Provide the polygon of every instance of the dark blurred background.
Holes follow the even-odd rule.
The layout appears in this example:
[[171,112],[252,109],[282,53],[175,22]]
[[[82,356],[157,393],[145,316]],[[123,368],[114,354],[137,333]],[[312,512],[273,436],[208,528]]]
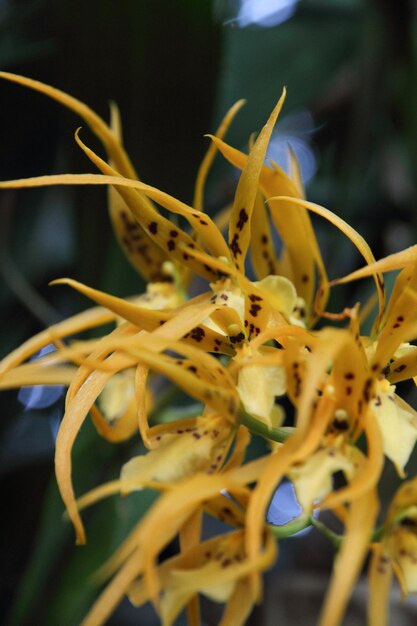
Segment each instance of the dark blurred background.
[[[286,84],[288,97],[271,146],[271,156],[285,167],[290,144],[300,159],[309,199],[327,206],[352,224],[369,241],[376,258],[414,243],[416,226],[417,134],[417,56],[416,3],[411,0],[201,0],[70,0],[0,0],[0,68],[50,83],[81,99],[108,120],[108,100],[117,101],[121,111],[126,147],[142,179],[191,204],[197,167],[208,145],[207,132],[213,132],[225,111],[240,97],[248,100],[227,137],[232,144],[245,150],[250,133],[260,129]],[[62,508],[53,477],[53,438],[62,412],[62,396],[31,409],[14,391],[1,396],[0,480],[2,497],[0,623],[30,626],[77,625],[96,592],[88,577],[118,543],[151,500],[152,496],[105,502],[86,515],[89,546],[74,551],[71,530],[62,519]],[[120,296],[141,292],[143,284],[117,248],[107,217],[105,190],[96,188],[50,189],[0,193],[0,357],[51,323],[83,309],[87,301],[64,287],[47,287],[51,279],[67,275]],[[0,82],[0,179],[8,179],[52,173],[94,171],[72,138],[80,120],[45,97],[9,83]],[[75,479],[78,493],[116,475],[129,447],[107,445],[86,425],[74,452]],[[360,262],[351,245],[328,224],[314,220],[331,277],[346,273]],[[206,207],[211,212],[224,206],[232,197],[237,174],[218,158],[207,186]],[[366,297],[368,286],[357,285],[354,293],[338,290],[332,303],[336,310],[344,298]],[[310,552],[311,566],[320,568],[324,547],[319,540]],[[120,626],[137,622],[125,606],[111,622]],[[298,547],[287,554],[287,567],[296,567],[304,554]],[[94,148],[99,146],[86,128],[82,135]],[[151,613],[145,613],[142,624],[153,623]]]

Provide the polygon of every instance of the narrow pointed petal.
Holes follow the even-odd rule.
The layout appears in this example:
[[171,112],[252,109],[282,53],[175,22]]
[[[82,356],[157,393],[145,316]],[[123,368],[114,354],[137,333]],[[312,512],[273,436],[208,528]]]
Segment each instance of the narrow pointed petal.
[[[82,425],[92,405],[114,373],[110,370],[106,371],[92,371],[87,368],[80,368],[79,378],[74,377],[67,395],[66,410],[57,435],[55,458],[55,468],[58,485],[63,500],[76,533],[77,543],[85,543],[85,532],[77,509],[71,477],[72,469],[71,456],[73,444]],[[106,361],[110,365],[117,360],[120,370],[135,364],[126,356],[121,360],[117,354],[113,354]],[[114,331],[115,334],[129,333],[129,328],[121,327]]]
[[233,468],[238,467],[243,463],[246,451],[251,439],[250,433],[246,427],[240,425],[237,431],[233,450],[225,466],[224,471],[227,471]]
[[341,284],[367,277],[374,276],[378,273],[387,272],[402,269],[408,265],[413,264],[417,261],[417,244],[387,256],[377,261],[372,262],[360,269],[355,271],[344,277],[332,281],[333,284]]
[[303,181],[299,162],[293,149],[289,145],[290,165],[290,173],[289,175],[296,188],[298,192],[298,197],[305,198],[305,190]]
[[[239,580],[245,579],[247,575],[269,567],[276,555],[276,542],[268,536],[264,549],[256,559],[250,560],[245,558],[243,551],[242,532],[236,532],[227,536],[222,540],[203,566],[198,569],[184,570],[174,570],[171,575],[170,584],[163,599],[162,608],[163,616],[169,608],[169,617],[166,623],[171,624],[173,619],[184,605],[188,595],[199,592],[216,601],[223,602],[232,599]],[[250,597],[252,602],[254,597],[251,593]]]
[[417,265],[416,265],[407,287],[406,286],[396,300],[389,313],[386,319],[384,327],[379,335],[377,347],[374,359],[374,363],[382,370],[388,365],[389,361],[403,342],[413,338],[416,328],[416,321],[414,313],[417,301]]
[[[148,280],[155,280],[159,277],[163,277],[162,265],[169,257],[168,253],[157,246],[133,216],[126,202],[113,186],[108,188],[108,206],[114,232],[119,243],[126,256],[136,270]],[[111,103],[111,122],[110,126],[121,146],[122,142],[121,122],[119,111],[115,103]],[[112,157],[109,164],[116,170],[130,178],[137,178],[133,171],[129,173],[119,169],[115,161]],[[142,202],[152,205],[146,196],[142,195]]]
[[[81,364],[73,378],[69,387],[66,397],[66,407],[71,402],[93,370],[97,367],[102,371],[113,373],[121,370],[127,367],[129,363],[134,364],[123,355],[114,355],[110,365],[106,360],[113,350],[109,345],[112,341],[119,342],[136,335],[137,328],[131,325],[126,322],[115,328],[110,334],[90,343],[78,342],[75,345],[68,348],[61,348],[56,354],[64,360],[72,360],[77,363],[78,362],[77,355],[81,357]],[[88,359],[85,359],[85,353],[88,353]]]
[[[157,243],[159,247],[169,252],[171,258],[190,267],[193,271],[209,280],[217,278],[216,274],[208,270],[201,264],[195,263],[183,256],[184,253],[179,251],[180,245],[198,248],[192,238],[181,230],[173,227],[171,222],[149,206],[145,206],[138,195],[134,190],[142,190],[144,187],[143,183],[116,175],[84,174],[64,174],[60,175],[43,176],[11,181],[0,182],[0,189],[17,188],[27,188],[60,185],[114,185],[122,194],[124,199],[140,224],[143,224],[151,239]],[[176,235],[171,234],[175,231]]]
[[[374,263],[375,259],[365,239],[346,222],[341,218],[327,209],[318,205],[301,199],[280,197],[281,198],[270,198],[268,201],[272,211],[272,207],[283,202],[291,206],[303,207],[308,210],[321,216],[338,228],[343,233],[350,239],[368,264]],[[383,278],[381,273],[374,272],[373,275],[378,295],[379,303],[379,315],[377,321],[378,326],[385,306],[385,295]]]
[[[230,256],[226,243],[218,229],[212,220],[208,215],[197,212],[190,207],[166,193],[148,185],[139,182],[135,189],[141,190],[140,196],[144,195],[148,196],[170,211],[180,215],[186,219],[199,236],[200,239],[215,256]],[[103,174],[117,176],[118,172],[109,165],[84,144],[80,139],[77,131],[75,137],[78,144],[90,159],[100,170]],[[124,197],[129,207],[134,208],[134,214],[141,225],[143,218],[141,214],[140,207],[136,208],[135,195],[127,190],[123,191],[119,191]],[[169,220],[164,220],[164,224],[169,223],[171,224],[170,236],[169,241],[177,242],[176,238],[181,237],[182,231],[173,227]],[[142,213],[146,208],[148,215],[148,219],[152,218],[148,206],[142,207]],[[175,248],[171,250],[168,246],[168,252],[174,252]],[[127,202],[128,198],[129,193],[130,202]],[[175,235],[171,234],[174,232],[178,233]]]
[[272,235],[264,200],[260,192],[258,192],[255,199],[251,224],[251,233],[250,246],[251,258],[254,269],[259,280],[269,275],[276,275],[280,273],[279,267],[280,267],[273,244]]
[[[277,166],[273,168],[263,165],[260,176],[260,187],[265,195],[269,197],[276,194],[298,197],[297,188],[289,177],[282,169]],[[230,163],[241,170],[245,168],[249,156],[234,148],[218,138],[214,136],[210,136],[217,148]],[[273,188],[275,192],[270,193]]]
[[191,396],[209,406],[215,411],[223,415],[233,422],[236,420],[236,415],[239,405],[238,397],[236,390],[225,385],[221,387],[212,383],[202,380],[191,371],[184,368],[181,364],[177,364],[175,359],[135,346],[130,347],[126,346],[126,352],[143,363],[147,364],[150,368],[166,376],[178,385]]
[[110,322],[115,318],[114,314],[102,307],[94,307],[47,328],[28,340],[19,347],[4,357],[0,363],[0,377],[7,371],[17,366],[38,352],[45,346],[58,340]]
[[[167,559],[158,565],[157,572],[162,590],[168,584],[171,571],[183,568],[198,567],[204,563],[207,559],[207,554],[212,553],[219,541],[218,535],[198,544]],[[141,606],[150,599],[149,590],[146,586],[143,577],[131,585],[128,593],[130,601],[137,607]]]
[[0,380],[0,389],[9,389],[37,385],[69,385],[73,378],[77,368],[69,366],[49,367],[43,367],[38,363],[32,363],[12,369],[4,374]]
[[[242,486],[255,481],[265,466],[265,459],[259,459],[253,462],[224,474],[197,474],[177,484],[174,489],[165,492],[132,531],[128,537],[102,569],[102,574],[107,577],[116,571],[135,549],[137,545],[141,546],[145,560],[149,563],[176,534],[187,518],[201,503],[217,497],[221,490],[226,489],[232,496],[246,491]],[[153,592],[148,589],[151,598]]]
[[[314,264],[316,263],[320,277],[322,290],[318,303],[323,310],[327,300],[327,275],[307,211],[303,209],[296,211],[290,209],[274,212],[271,206],[271,216],[285,246],[291,272],[287,277],[294,282],[299,295],[303,297],[310,307],[314,284]],[[278,195],[282,196],[299,197],[299,191],[297,187],[284,171],[276,165],[272,168],[263,165],[259,180],[259,185],[263,194],[267,199]],[[246,155],[214,137],[214,142],[225,158],[238,168],[243,169],[247,162],[248,157]]]
[[370,594],[368,610],[368,626],[387,626],[389,622],[389,600],[392,577],[392,568],[389,556],[383,546],[379,543],[372,546],[372,556],[370,561],[369,574],[369,588]]
[[[217,151],[215,144],[211,143],[199,167],[196,179],[194,194],[193,206],[196,211],[203,211],[203,199],[205,183],[212,164]],[[235,117],[245,103],[245,100],[239,100],[231,107],[223,119],[215,134],[219,139],[223,139]]]
[[240,178],[235,195],[232,212],[230,217],[229,236],[229,244],[236,267],[243,270],[246,255],[249,244],[251,231],[250,224],[255,201],[258,189],[259,179],[265,158],[268,145],[275,124],[284,102],[286,94],[285,88],[282,95],[264,127],[261,131],[253,147],[250,152]]
[[140,550],[136,550],[130,557],[115,576],[93,605],[86,617],[82,621],[80,626],[100,626],[104,624],[119,604],[129,587],[141,572],[143,568],[143,560]]
[[113,229],[120,246],[128,259],[136,270],[146,279],[152,281],[164,280],[163,264],[169,260],[169,251],[161,249],[138,222],[133,215],[125,199],[118,193],[114,187],[110,187],[108,191],[109,199],[109,212],[112,223]]
[[306,302],[311,309],[315,287],[315,266],[317,265],[320,274],[322,291],[320,303],[325,305],[325,297],[327,297],[327,276],[308,216],[304,210],[294,206],[288,201],[277,202],[268,200],[273,223],[280,234],[285,245],[284,256],[290,268],[291,273],[289,277],[294,283],[298,293]]
[[218,626],[242,626],[244,625],[252,610],[256,600],[252,593],[251,585],[248,578],[244,578],[239,580],[236,584],[234,591],[229,600],[221,620]]
[[95,112],[82,102],[60,90],[35,80],[7,72],[0,72],[0,77],[7,80],[29,88],[44,94],[58,102],[84,119],[91,129],[103,143],[109,155],[114,161],[119,171],[125,176],[135,178],[137,177],[134,169],[127,155],[117,137],[110,128]]
[[331,581],[326,596],[319,622],[319,626],[339,626],[343,617],[354,586],[360,573],[363,562],[366,556],[372,531],[378,511],[378,501],[376,493],[372,490],[351,503],[346,525],[344,538],[340,552],[337,556]]

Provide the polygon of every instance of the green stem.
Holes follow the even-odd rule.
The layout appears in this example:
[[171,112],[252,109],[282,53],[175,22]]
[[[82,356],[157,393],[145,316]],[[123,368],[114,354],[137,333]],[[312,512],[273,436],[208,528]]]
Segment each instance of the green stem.
[[379,541],[381,540],[383,535],[385,531],[385,527],[383,526],[380,527],[374,530],[371,536],[371,540],[372,542]]
[[310,520],[312,525],[324,536],[331,542],[336,549],[339,549],[342,543],[343,539],[343,535],[339,535],[331,530],[324,524],[313,516],[310,516]]
[[270,428],[263,422],[255,418],[242,410],[240,414],[240,422],[244,425],[254,434],[258,435],[266,439],[282,443],[288,439],[296,429],[292,427]]
[[311,526],[313,526],[331,542],[336,549],[338,549],[343,541],[343,537],[333,532],[324,524],[317,519],[312,514],[307,516],[301,516],[282,526],[268,525],[269,528],[273,534],[277,539],[282,539],[290,537],[303,530]]
[[[280,526],[269,524],[268,527],[276,539],[283,539],[291,537],[303,530],[311,526],[313,526],[324,536],[331,542],[336,549],[339,549],[342,543],[344,537],[332,531],[323,523],[311,515],[307,516],[301,516],[285,524]],[[379,527],[372,532],[371,539],[372,542],[380,540],[384,531],[384,527]]]
[[290,537],[299,532],[311,526],[312,524],[310,516],[302,516],[291,521],[286,524],[280,526],[269,524],[268,527],[276,539],[284,539]]
[[[332,531],[324,524],[317,519],[311,516],[311,523],[314,527],[331,541],[335,548],[340,548],[344,537],[343,535],[340,535]],[[380,541],[385,530],[386,529],[382,526],[372,532],[370,540],[371,542]]]

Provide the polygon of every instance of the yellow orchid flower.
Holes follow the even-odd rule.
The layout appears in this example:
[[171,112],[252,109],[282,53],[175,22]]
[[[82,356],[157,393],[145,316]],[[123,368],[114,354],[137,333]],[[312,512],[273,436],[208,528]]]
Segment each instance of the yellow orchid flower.
[[[268,143],[285,98],[285,90],[247,155],[226,144],[223,137],[244,101],[237,102],[223,118],[198,171],[192,206],[140,181],[124,149],[119,111],[112,105],[110,125],[82,103],[61,91],[26,78],[0,72],[0,77],[46,94],[79,115],[102,142],[107,161],[86,146],[77,129],[74,140],[100,173],[55,175],[0,183],[0,189],[66,185],[103,185],[109,188],[109,212],[117,238],[130,262],[149,281],[144,295],[121,299],[65,277],[54,283],[72,287],[98,306],[49,328],[14,351],[0,363],[0,389],[37,384],[68,384],[64,415],[56,442],[56,470],[58,485],[79,544],[86,540],[80,511],[102,498],[152,488],[160,495],[99,573],[110,581],[83,621],[83,626],[98,626],[106,621],[125,594],[138,606],[151,600],[165,626],[170,626],[185,607],[191,626],[199,625],[198,594],[226,605],[220,626],[240,626],[261,597],[261,574],[277,556],[276,542],[310,522],[330,537],[330,532],[311,516],[313,508],[329,509],[343,521],[344,534],[334,540],[339,550],[319,621],[320,626],[339,626],[368,550],[372,544],[370,625],[382,625],[386,614],[375,599],[379,592],[388,592],[392,570],[399,578],[404,591],[417,591],[417,507],[415,479],[403,485],[392,503],[380,543],[373,542],[379,504],[377,492],[385,455],[393,461],[401,478],[417,439],[417,414],[396,392],[396,384],[417,377],[417,319],[414,313],[417,296],[417,247],[376,262],[366,241],[334,212],[307,201],[294,154],[289,175],[265,160]],[[114,443],[139,434],[147,451],[125,462],[116,478],[77,499],[72,481],[72,447],[89,413],[99,433]],[[354,244],[368,265],[346,277],[329,282],[310,218],[310,211],[331,223]],[[378,308],[370,337],[361,335],[361,310],[358,304],[335,314],[325,310],[331,286],[368,276],[374,278]],[[233,203],[214,220],[204,212],[204,185],[217,151],[241,171]],[[276,490],[284,478],[292,481],[303,512],[299,519],[276,529],[267,523],[267,510]],[[225,522],[232,529],[208,540],[202,537],[202,513]],[[189,402],[163,414],[160,389],[180,389]],[[62,341],[82,331],[112,322],[115,328],[101,339]],[[269,440],[268,452],[257,460],[247,461],[251,432]],[[383,272],[401,268],[388,304],[385,300]],[[163,562],[162,551],[178,537],[179,553]],[[58,349],[34,361],[26,361],[50,342]],[[207,283],[198,294],[188,289],[194,276]],[[343,328],[315,327],[318,320],[343,322]],[[332,476],[342,471],[346,484],[335,490]],[[254,276],[245,273],[249,254]],[[282,245],[278,256],[274,242],[278,234]],[[287,420],[279,398],[289,407]],[[169,218],[179,215],[183,228]],[[227,239],[223,236],[222,225],[228,225]]]
[[268,537],[264,551],[258,559],[250,561],[245,558],[243,535],[242,530],[225,536],[220,536],[209,551],[202,543],[199,547],[205,558],[197,567],[182,569],[178,566],[170,571],[166,585],[166,590],[162,597],[161,604],[161,613],[162,621],[165,626],[170,626],[186,603],[198,592],[217,602],[228,603],[237,601],[236,594],[244,604],[239,608],[243,619],[233,610],[233,616],[227,617],[227,608],[221,624],[243,624],[256,599],[251,596],[250,589],[247,589],[247,597],[243,597],[240,583],[244,583],[250,573],[268,568],[274,561],[276,554],[276,544],[272,536]]
[[402,484],[395,495],[389,508],[383,530],[381,542],[374,546],[369,572],[370,592],[369,625],[374,626],[388,624],[388,600],[393,572],[398,578],[404,598],[408,593],[417,593],[417,479],[415,478]]
[[[169,559],[157,568],[157,572],[162,593],[160,608],[163,624],[170,625],[184,606],[196,593],[200,593],[215,601],[227,603],[221,624],[225,626],[229,624],[237,626],[244,623],[253,606],[255,600],[252,596],[247,580],[248,574],[253,571],[270,567],[276,555],[275,542],[269,534],[266,540],[265,549],[260,559],[251,563],[246,560],[244,552],[243,532],[239,530],[204,541],[191,549]],[[149,594],[143,580],[139,580],[130,587],[128,594],[130,599],[135,606],[140,606],[149,599]]]
[[[175,578],[167,583],[155,563],[155,559],[161,551],[176,535],[194,512],[200,510],[202,506],[210,506],[210,500],[218,501],[220,490],[225,490],[238,501],[247,496],[246,485],[256,479],[264,464],[256,461],[241,467],[233,468],[221,474],[213,475],[197,473],[181,480],[166,489],[159,499],[133,530],[125,541],[102,569],[101,576],[106,578],[114,576],[83,622],[84,626],[90,626],[103,623],[121,598],[131,590],[136,602],[143,592],[147,595],[142,601],[152,600],[157,608],[160,604],[158,597],[164,587],[175,586]],[[258,572],[268,567],[273,561],[275,553],[274,542],[268,537],[265,554],[256,560],[243,559],[242,563],[238,563],[226,573],[226,579],[233,581],[237,580],[251,572]],[[211,565],[207,573],[203,568],[200,580],[192,595],[199,591],[199,585],[216,588],[216,580],[210,576]],[[109,489],[86,499],[88,504],[121,488],[124,482],[119,480],[117,485],[109,485]],[[237,543],[233,541],[228,550],[235,548],[236,553],[243,554],[243,534]],[[134,592],[135,582],[142,575],[144,590]],[[207,556],[204,544],[202,549],[196,545],[196,550],[204,555],[206,561],[212,558]],[[162,572],[170,569],[170,561],[161,564]],[[187,561],[188,554],[185,550],[178,559]],[[233,505],[228,504],[225,508],[232,515]],[[145,486],[151,486],[155,483],[149,482]],[[194,564],[194,560],[189,560],[190,566]],[[216,564],[215,575],[220,566]],[[183,606],[190,599],[186,597]],[[230,582],[230,592],[234,583]],[[199,575],[193,581],[199,581]],[[226,546],[230,542],[226,538]]]
[[[417,320],[413,314],[417,295],[417,265],[413,261],[404,267],[396,279],[391,297],[377,332],[369,341],[366,350],[370,373],[365,401],[371,400],[371,407],[375,415],[382,434],[385,455],[393,462],[400,476],[404,478],[404,468],[408,461],[417,440],[417,421],[415,411],[405,402],[395,394],[395,383],[414,377],[417,366],[416,348],[407,341],[417,336]],[[376,269],[388,271],[397,267],[398,255],[392,259],[388,258],[382,263],[376,262],[338,281],[343,282],[375,274]],[[401,259],[405,258],[403,253]]]

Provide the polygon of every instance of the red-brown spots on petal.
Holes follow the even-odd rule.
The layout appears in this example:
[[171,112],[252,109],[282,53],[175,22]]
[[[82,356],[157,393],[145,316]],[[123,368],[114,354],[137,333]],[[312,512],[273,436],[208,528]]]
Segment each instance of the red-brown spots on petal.
[[236,224],[236,226],[240,232],[243,228],[245,223],[249,220],[248,215],[245,209],[243,208],[242,208],[239,213],[239,218]]
[[257,317],[259,311],[263,309],[262,308],[260,305],[256,304],[252,304],[249,310],[249,314],[253,317]]
[[236,258],[239,254],[243,254],[239,244],[239,235],[236,233],[233,238],[231,243],[230,244],[230,248],[234,257]]
[[156,235],[158,230],[158,226],[157,222],[151,222],[148,226],[149,232],[150,232],[154,235]]
[[205,336],[205,332],[203,328],[199,327],[195,327],[195,328],[191,330],[190,335],[192,339],[200,343]]

